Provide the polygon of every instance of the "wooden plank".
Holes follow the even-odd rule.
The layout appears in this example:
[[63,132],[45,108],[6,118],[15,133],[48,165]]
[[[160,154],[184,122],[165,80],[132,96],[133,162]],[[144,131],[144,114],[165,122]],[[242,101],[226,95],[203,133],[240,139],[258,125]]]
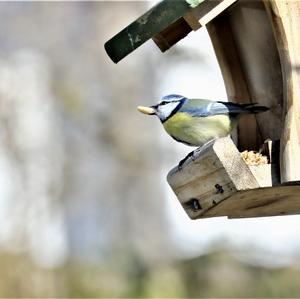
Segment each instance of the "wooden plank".
[[[246,79],[239,56],[233,36],[231,26],[229,22],[227,12],[219,16],[209,23],[206,26],[212,42],[216,55],[222,74],[228,98],[232,101],[243,103],[251,102],[251,98],[249,92]],[[238,129],[239,133],[238,146],[241,151],[248,149],[257,149],[258,145],[262,143],[262,138],[257,132],[257,126],[255,118],[252,114],[248,116],[244,117],[240,120]]]
[[[256,115],[257,126],[257,130],[261,136],[261,140],[258,141],[258,145],[266,139],[279,140],[281,136],[282,125],[283,89],[282,74],[279,55],[274,34],[272,28],[268,15],[262,1],[239,0],[233,8],[227,11],[232,30],[233,38],[235,41],[242,68],[244,72],[251,101],[261,104],[270,108],[268,112]],[[247,138],[247,134],[242,138]]]
[[299,117],[300,95],[300,34],[300,1],[272,0],[274,1],[264,1],[264,3],[272,23],[280,56],[283,75],[284,106],[283,111],[284,118],[283,127],[281,138],[280,165],[281,177],[281,182],[295,181],[300,179],[300,134]]
[[[287,184],[280,184],[277,164],[268,164],[253,166],[248,166],[243,160],[241,155],[230,138],[226,137],[217,140],[196,154],[194,160],[189,159],[180,171],[177,167],[172,169],[168,175],[168,182],[171,187],[177,196],[184,209],[191,219],[195,219],[211,217],[227,216],[231,218],[256,217],[280,215],[296,214],[300,213],[300,182],[295,182]],[[272,153],[272,147],[277,147],[277,142],[272,146],[269,141],[269,149]]]
[[216,17],[222,12],[229,7],[238,0],[223,0],[221,3],[214,8],[207,14],[200,18],[199,23],[203,26],[204,26]]
[[193,219],[198,218],[203,215],[214,206],[220,202],[233,195],[238,191],[247,189],[258,188],[259,185],[252,173],[242,158],[230,137],[218,139],[195,156],[194,163],[190,160],[185,164],[182,170],[175,168],[168,174],[168,182],[189,216]]
[[152,39],[162,52],[164,52],[167,50],[183,38],[192,31],[192,29],[189,24],[188,24],[184,18],[179,18],[178,20],[159,33],[152,37]]
[[237,0],[163,0],[156,5],[151,9],[112,38],[105,43],[105,49],[110,58],[116,63],[121,60],[148,40],[152,38],[158,47],[164,52],[183,38],[192,30],[196,30],[203,26],[219,14]]
[[300,214],[300,200],[299,196],[300,190],[300,182],[294,182],[294,185],[287,186],[281,185],[273,187],[254,189],[255,190],[240,191],[231,197],[221,202],[217,205],[206,212],[201,218],[212,217],[226,216],[230,218],[263,217],[270,216],[291,215]]
[[183,17],[194,31],[198,30],[202,26],[204,26],[210,21],[226,9],[235,2],[238,0],[214,0],[212,1],[206,1],[192,10],[185,14]]
[[163,53],[193,30],[198,30],[202,26],[203,26],[227,8],[233,3],[238,0],[214,0],[212,1],[202,1],[201,5],[196,6],[194,9],[190,10],[180,18],[176,21],[160,32],[152,37],[153,40]]
[[[188,0],[163,0],[156,5],[109,40],[105,44],[105,49],[110,58],[116,63],[118,62],[139,47],[148,40],[165,29],[171,24],[175,22],[184,15],[184,14],[193,9]],[[200,4],[203,0],[199,0],[196,4]]]
[[274,186],[280,184],[280,180],[278,174],[279,170],[278,169],[278,165],[276,164],[267,164],[263,165],[253,166],[248,166],[253,175],[256,179],[260,187],[265,187]]

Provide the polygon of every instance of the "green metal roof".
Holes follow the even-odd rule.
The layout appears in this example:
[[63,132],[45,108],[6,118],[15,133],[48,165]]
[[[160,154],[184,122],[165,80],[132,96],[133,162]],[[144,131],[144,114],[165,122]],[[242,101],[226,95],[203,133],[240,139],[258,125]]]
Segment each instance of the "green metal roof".
[[[105,50],[113,62],[117,63],[144,43],[151,38],[165,30],[172,24],[178,24],[177,28],[182,25],[183,22],[179,20],[183,17],[182,16],[206,0],[163,0],[156,5],[151,9],[117,34],[105,43]],[[186,26],[184,35],[185,35],[192,30],[190,27]]]

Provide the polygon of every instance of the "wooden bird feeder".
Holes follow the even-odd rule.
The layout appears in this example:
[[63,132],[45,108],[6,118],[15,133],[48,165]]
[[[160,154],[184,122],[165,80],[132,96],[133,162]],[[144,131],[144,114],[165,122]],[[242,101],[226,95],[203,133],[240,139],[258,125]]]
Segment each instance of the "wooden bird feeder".
[[[211,39],[224,80],[228,98],[239,103],[254,102],[270,107],[268,112],[254,116],[250,115],[241,120],[238,129],[238,138],[235,145],[229,137],[219,139],[186,163],[180,171],[176,166],[168,175],[168,181],[188,215],[193,219],[221,216],[233,218],[300,214],[300,134],[299,117],[300,95],[300,2],[283,0],[164,0],[127,27],[105,44],[105,48],[108,54],[115,63],[119,61],[151,37],[163,53],[193,30],[206,26]],[[269,164],[250,166],[243,160],[240,152],[244,150],[259,150],[263,146],[263,153],[268,157]]]

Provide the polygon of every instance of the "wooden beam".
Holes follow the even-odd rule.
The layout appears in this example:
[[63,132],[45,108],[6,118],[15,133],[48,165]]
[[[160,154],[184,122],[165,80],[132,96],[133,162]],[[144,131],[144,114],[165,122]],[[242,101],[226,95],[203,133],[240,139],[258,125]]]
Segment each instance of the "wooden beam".
[[105,43],[105,49],[110,58],[116,63],[118,62],[139,47],[148,40],[163,30],[183,16],[184,14],[193,9],[187,0],[163,0],[156,5],[113,37]]
[[180,18],[176,21],[171,24],[166,28],[157,34],[152,37],[153,40],[163,53],[170,48],[175,44],[182,39],[189,33],[193,30],[195,31],[204,26],[215,17],[226,9],[231,5],[238,0],[210,0],[208,1],[201,1],[201,4],[190,10],[186,13]]
[[192,31],[192,29],[189,24],[188,24],[184,18],[179,18],[179,19],[163,30],[159,33],[152,37],[152,39],[162,52],[164,52],[186,36],[188,34]]

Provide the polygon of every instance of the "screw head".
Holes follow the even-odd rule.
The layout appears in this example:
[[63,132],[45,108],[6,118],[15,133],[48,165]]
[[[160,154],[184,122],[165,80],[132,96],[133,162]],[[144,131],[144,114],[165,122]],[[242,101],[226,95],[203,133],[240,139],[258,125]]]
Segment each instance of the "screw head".
[[201,205],[198,199],[196,198],[192,198],[187,202],[186,201],[185,206],[188,208],[194,210],[192,211],[197,211],[202,209]]

